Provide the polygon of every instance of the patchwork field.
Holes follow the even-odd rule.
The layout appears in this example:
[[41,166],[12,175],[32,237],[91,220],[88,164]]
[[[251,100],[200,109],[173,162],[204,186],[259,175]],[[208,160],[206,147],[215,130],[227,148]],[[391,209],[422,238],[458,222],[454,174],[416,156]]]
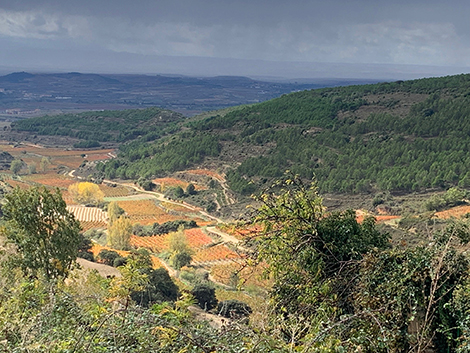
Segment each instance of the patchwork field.
[[[73,177],[72,170],[76,169],[86,161],[97,161],[112,158],[114,150],[68,150],[57,148],[50,148],[29,144],[12,144],[0,142],[0,152],[5,151],[24,162],[22,170],[15,177],[9,170],[5,170],[2,175],[2,182],[12,187],[19,187],[25,189],[34,186],[42,185],[48,188],[59,188],[69,210],[81,224],[83,233],[94,228],[107,232],[107,213],[100,208],[78,205],[72,198],[68,190],[69,186],[81,180]],[[104,202],[116,201],[133,224],[150,225],[154,223],[162,224],[169,221],[183,220],[188,221],[195,220],[199,228],[185,229],[187,245],[193,250],[193,265],[208,269],[216,265],[235,265],[237,270],[244,257],[220,241],[220,237],[201,228],[207,225],[214,225],[214,221],[201,212],[200,208],[167,200],[160,200],[162,196],[150,193],[139,193],[132,183],[124,184],[114,184],[106,183],[99,186],[105,197]],[[169,245],[169,234],[146,237],[131,236],[130,245],[136,249],[141,247],[149,249],[152,253],[151,257],[154,267],[168,266],[158,257],[159,253],[166,251]],[[200,169],[185,172],[185,180],[198,180],[193,182],[197,191],[207,189],[205,182],[209,178],[224,181],[222,176],[210,170]],[[179,186],[186,189],[190,182],[174,178],[160,178],[153,181],[159,186],[156,191],[163,191],[171,187]],[[94,243],[91,251],[96,257],[101,250],[111,250],[111,248]],[[116,251],[122,256],[128,256],[131,252],[125,251]]]
[[82,231],[85,232],[92,229],[106,229],[108,225],[107,222],[101,221],[80,221],[81,227],[82,227]]
[[166,212],[161,208],[157,206],[156,201],[147,199],[148,200],[135,200],[117,201],[118,205],[124,210],[130,219],[134,223],[139,223],[142,225],[149,225],[157,222],[159,224],[180,219],[184,219],[176,215],[173,215]]
[[226,260],[231,260],[244,258],[241,255],[231,250],[224,244],[220,244],[214,246],[202,249],[195,254],[193,258],[193,262],[201,265],[205,264],[209,262],[213,262],[217,261],[222,262]]
[[39,172],[42,157],[44,157],[48,159],[50,163],[47,167],[48,170],[52,169],[55,170],[61,166],[75,169],[79,167],[84,160],[93,161],[106,160],[112,158],[111,154],[115,151],[112,149],[84,150],[70,150],[58,148],[45,148],[41,146],[30,144],[13,144],[6,142],[0,142],[0,152],[4,151],[9,153],[16,158],[20,158],[28,165],[36,165]]

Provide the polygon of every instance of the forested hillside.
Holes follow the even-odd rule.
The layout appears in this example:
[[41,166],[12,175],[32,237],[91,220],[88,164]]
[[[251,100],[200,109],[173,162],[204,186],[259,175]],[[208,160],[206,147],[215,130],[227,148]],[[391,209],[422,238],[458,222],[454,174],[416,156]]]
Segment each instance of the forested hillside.
[[82,140],[77,147],[98,147],[101,142],[114,142],[121,143],[141,137],[145,141],[155,140],[163,136],[166,131],[171,131],[177,121],[183,119],[182,115],[172,111],[156,108],[149,108],[147,109],[139,109],[116,111],[94,111],[75,114],[66,114],[33,118],[18,121],[12,124],[12,130],[17,131],[24,131],[40,135],[47,135],[68,136]]
[[[138,143],[122,146],[120,158],[102,168],[106,175],[128,178],[163,174],[201,163],[206,156],[218,157],[220,165],[229,163],[232,167],[227,174],[232,189],[238,192],[248,194],[272,178],[280,176],[287,169],[309,179],[315,174],[322,192],[358,193],[376,190],[413,191],[425,188],[439,188],[453,185],[470,186],[470,156],[467,152],[470,147],[470,74],[410,81],[323,89],[293,93],[264,103],[240,108],[225,115],[214,114],[207,118],[188,124],[189,130],[172,137],[172,142]],[[183,145],[186,152],[180,153]]]
[[288,169],[306,178],[316,175],[321,192],[358,193],[379,191],[414,191],[430,188],[445,188],[453,185],[470,186],[470,137],[470,75],[453,76],[367,85],[329,88],[292,93],[270,101],[186,120],[178,113],[157,109],[94,112],[28,119],[15,123],[12,128],[17,131],[27,131],[40,135],[64,135],[82,139],[76,147],[92,147],[108,141],[121,144],[119,158],[98,167],[106,177],[131,178],[161,176],[183,169],[209,163],[225,173],[231,189],[242,194],[249,194],[272,179],[280,176]]

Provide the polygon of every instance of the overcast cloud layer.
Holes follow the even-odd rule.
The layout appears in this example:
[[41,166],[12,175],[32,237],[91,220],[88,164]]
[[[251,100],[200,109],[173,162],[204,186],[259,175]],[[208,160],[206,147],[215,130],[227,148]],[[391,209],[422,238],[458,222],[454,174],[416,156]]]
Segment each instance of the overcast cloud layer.
[[[158,62],[163,57],[187,57],[186,64],[195,58],[208,58],[199,62],[209,74],[212,63],[227,59],[238,59],[238,66],[245,66],[247,72],[253,71],[254,62],[260,64],[259,75],[269,74],[259,62],[300,62],[307,67],[309,63],[327,63],[421,65],[443,66],[450,70],[470,66],[470,22],[467,17],[470,12],[470,1],[407,0],[330,0],[326,1],[290,0],[133,0],[38,0],[24,1],[2,0],[0,4],[0,66],[12,67],[21,65],[47,69],[70,70],[163,73],[187,73],[188,69]],[[217,71],[215,65],[213,74],[222,74],[230,70],[228,66]],[[244,70],[234,70],[234,74],[242,74]],[[282,71],[279,75],[291,76]]]

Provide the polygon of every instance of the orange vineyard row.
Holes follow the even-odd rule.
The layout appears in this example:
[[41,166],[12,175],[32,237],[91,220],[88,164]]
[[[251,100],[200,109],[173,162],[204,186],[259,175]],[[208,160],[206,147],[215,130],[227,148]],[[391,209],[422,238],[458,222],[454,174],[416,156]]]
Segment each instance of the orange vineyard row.
[[129,196],[131,193],[129,189],[125,187],[121,186],[112,187],[107,185],[99,185],[100,189],[104,193],[105,197],[120,197]]
[[36,174],[25,176],[24,179],[36,183],[43,185],[62,188],[69,188],[67,187],[77,182],[74,180],[65,176],[49,173],[47,174]]
[[[160,252],[168,249],[169,245],[169,240],[168,242],[169,234],[163,235],[157,235],[153,236],[141,237],[133,235],[130,241],[131,245],[135,247],[142,247],[150,249],[155,252]],[[188,244],[190,248],[195,249],[200,248],[205,245],[211,244],[213,240],[207,235],[199,228],[189,229],[185,230],[186,235]]]
[[80,221],[81,227],[82,227],[82,231],[85,232],[91,229],[103,229],[107,227],[107,223],[106,222],[94,221]]
[[136,215],[141,216],[160,216],[166,214],[164,210],[163,210],[157,206],[154,200],[150,200],[135,200],[117,201],[118,205],[130,216]]
[[10,186],[16,188],[14,187],[19,187],[21,189],[27,189],[31,186],[25,183],[20,181],[14,180],[8,179],[10,180],[5,180],[6,183],[10,185]]
[[175,178],[158,178],[153,180],[154,183],[160,186],[162,192],[163,191],[170,187],[175,187],[179,186],[183,188],[184,189],[190,184],[186,182]]
[[207,262],[219,260],[223,260],[238,259],[242,258],[240,255],[231,250],[224,244],[220,244],[215,246],[200,250],[193,257],[193,261],[202,262]]
[[161,206],[166,209],[169,210],[180,212],[195,212],[191,209],[186,207],[185,206],[170,202],[163,202],[165,201],[161,202]]

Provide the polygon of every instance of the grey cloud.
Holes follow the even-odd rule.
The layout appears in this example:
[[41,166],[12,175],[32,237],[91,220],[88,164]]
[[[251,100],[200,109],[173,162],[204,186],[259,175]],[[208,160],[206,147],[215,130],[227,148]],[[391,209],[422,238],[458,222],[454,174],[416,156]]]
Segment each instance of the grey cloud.
[[39,39],[37,46],[62,48],[64,43],[58,40],[72,40],[78,49],[99,48],[106,51],[144,55],[192,56],[279,61],[426,64],[433,65],[469,65],[470,25],[466,17],[470,10],[470,2],[458,1],[416,0],[331,0],[327,1],[297,0],[286,1],[274,0],[89,0],[74,1],[59,0],[16,0],[0,5],[0,36],[7,38]]

